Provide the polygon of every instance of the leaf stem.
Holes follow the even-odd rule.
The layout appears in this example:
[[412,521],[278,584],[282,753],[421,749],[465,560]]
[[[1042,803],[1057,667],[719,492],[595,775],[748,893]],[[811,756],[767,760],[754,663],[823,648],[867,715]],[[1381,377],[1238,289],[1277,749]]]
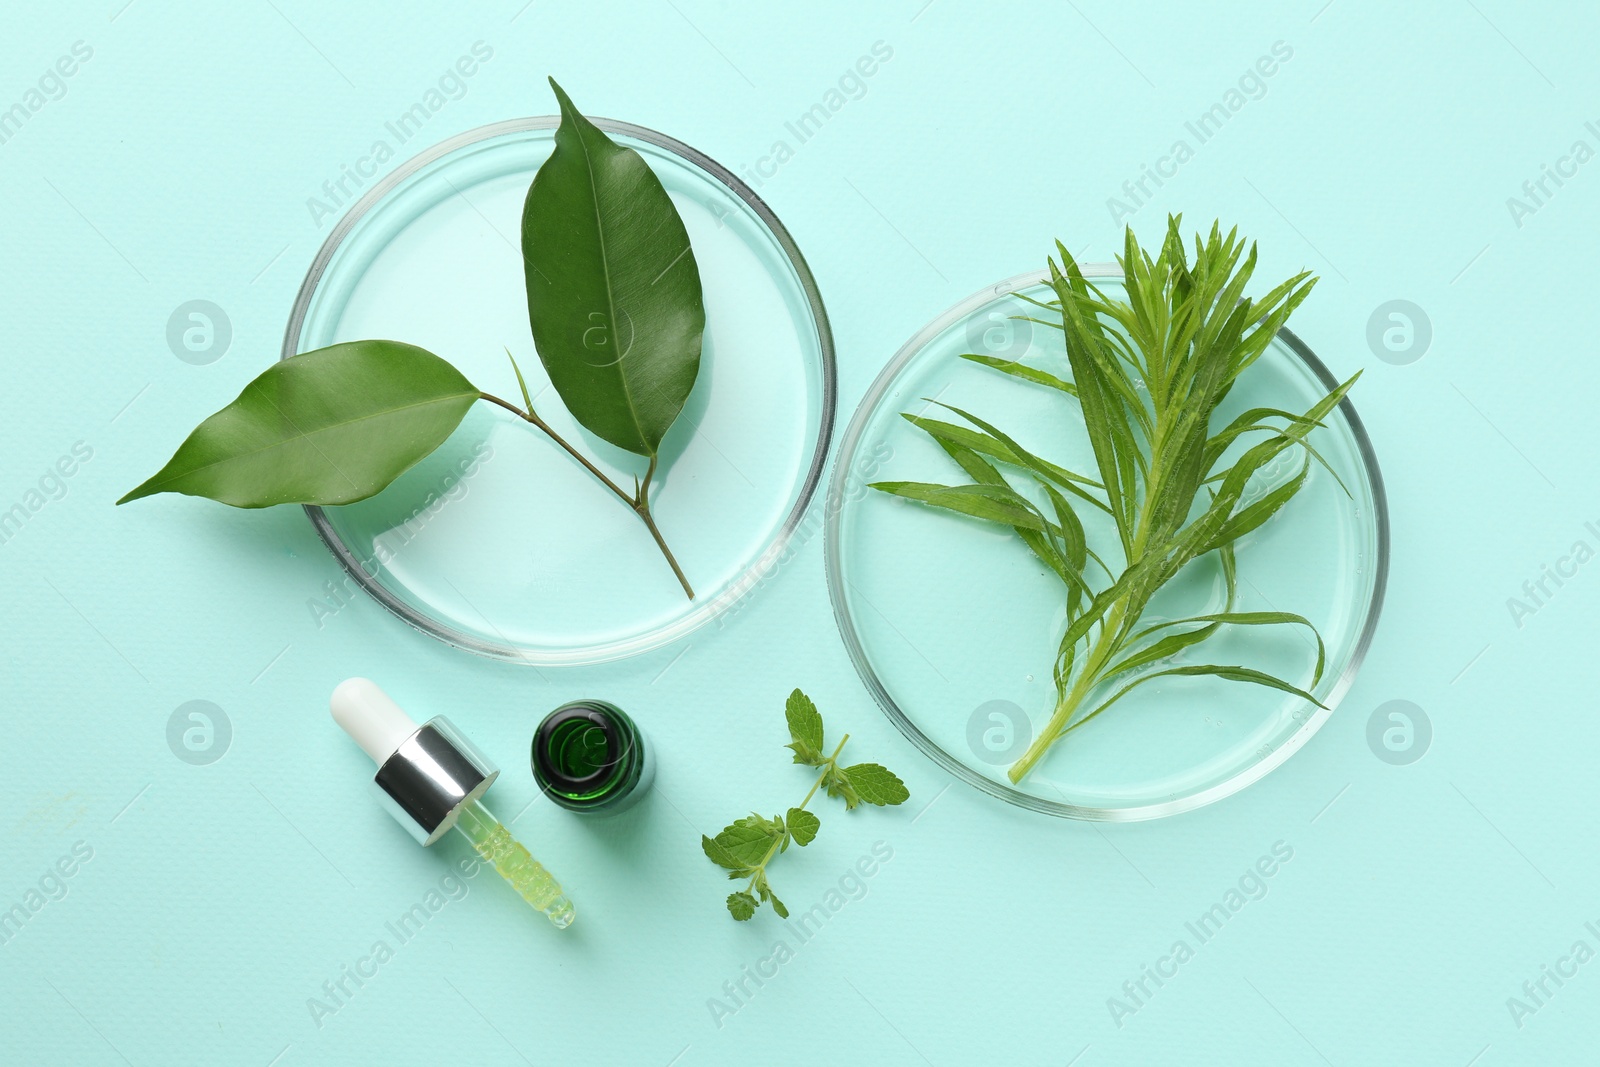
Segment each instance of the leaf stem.
[[1118,646],[1123,614],[1127,604],[1124,598],[1118,601],[1109,614],[1099,637],[1074,684],[1057,705],[1048,723],[1023,754],[1008,770],[1008,776],[1012,783],[1018,783],[1037,764],[1069,727],[1072,718],[1084,699],[1098,681],[1098,673],[1110,659]]
[[850,737],[846,733],[842,738],[832,754],[824,765],[818,777],[798,807],[799,809],[804,810],[807,804],[821,785],[829,771],[836,768],[837,760],[840,752]]
[[[850,735],[844,734],[834,751],[823,766],[817,778],[803,800],[796,806],[796,810],[804,810],[830,771],[836,768],[838,757]],[[789,829],[785,826],[785,833],[774,840],[759,865],[753,869],[752,877],[746,892],[754,888],[758,879],[764,874],[766,867],[775,856],[785,842],[792,836]]]
[[649,489],[658,465],[658,456],[650,455],[646,473],[641,481],[636,478],[636,489],[635,494],[636,502],[647,503]]
[[[1018,783],[1068,730],[1077,724],[1072,722],[1073,716],[1099,680],[1099,672],[1106,667],[1120,647],[1125,636],[1125,620],[1128,604],[1128,594],[1124,594],[1110,609],[1080,674],[1070,689],[1058,703],[1045,728],[1022,755],[1008,770],[1008,776],[1013,783]],[[1136,564],[1143,555],[1150,532],[1155,500],[1166,473],[1162,458],[1165,452],[1158,447],[1167,434],[1167,417],[1163,411],[1158,416],[1153,436],[1153,459],[1147,475],[1133,534],[1128,549],[1124,572]]]
[[508,410],[539,429],[577,461],[607,488],[633,510],[644,523],[689,599],[694,599],[694,592],[655,522],[649,507],[648,489],[658,464],[657,456],[650,457],[648,470],[636,493],[631,495],[619,486],[578,450],[561,436],[530,408],[526,410],[497,396],[480,391],[480,398]]
[[682,570],[659,530],[649,509],[647,502],[641,501],[634,508],[649,531],[689,599],[693,600],[695,596],[694,592]]

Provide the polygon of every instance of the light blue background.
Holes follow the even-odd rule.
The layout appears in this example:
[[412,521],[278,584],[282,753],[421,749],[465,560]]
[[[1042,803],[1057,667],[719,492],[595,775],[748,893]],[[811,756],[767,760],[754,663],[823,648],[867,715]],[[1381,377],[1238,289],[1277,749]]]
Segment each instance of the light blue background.
[[[94,55],[0,150],[3,511],[81,440],[94,454],[0,551],[0,593],[7,607],[0,779],[0,906],[10,906],[80,840],[94,855],[0,952],[4,1063],[293,1065],[442,1062],[466,1048],[487,1063],[996,1063],[1549,1064],[1593,1061],[1600,963],[1589,962],[1518,1028],[1506,1003],[1600,924],[1591,816],[1597,797],[1593,629],[1600,563],[1581,570],[1517,627],[1506,602],[1582,538],[1595,548],[1593,311],[1600,163],[1589,163],[1518,226],[1505,202],[1600,124],[1591,5],[1348,0],[1198,5],[823,3],[783,12],[721,0],[451,5],[109,1],[10,9],[0,41],[0,107],[10,106],[77,40]],[[305,202],[480,39],[495,53],[411,148],[490,121],[551,110],[543,75],[555,73],[586,110],[658,128],[743,171],[880,39],[894,56],[761,190],[804,248],[829,304],[840,355],[841,421],[903,338],[971,290],[1039,264],[1053,237],[1107,259],[1119,235],[1105,203],[1280,40],[1294,55],[1132,220],[1149,235],[1167,210],[1234,221],[1261,241],[1268,275],[1309,266],[1325,276],[1295,327],[1340,376],[1365,368],[1357,397],[1388,481],[1395,537],[1389,597],[1372,655],[1343,705],[1308,747],[1258,785],[1207,810],[1151,824],[1094,827],[1028,815],[956,786],[900,738],[862,692],[835,633],[816,539],[726,629],[627,663],[544,673],[472,658],[421,636],[364,600],[317,628],[306,605],[338,571],[297,508],[248,514],[172,496],[113,511],[112,501],[163,461],[181,434],[275,358],[292,295],[331,222],[313,223]],[[490,798],[569,887],[582,917],[560,936],[483,875],[319,1028],[306,1005],[462,855],[415,848],[365,795],[361,757],[326,718],[328,691],[352,673],[378,678],[418,714],[447,713],[508,769]],[[880,839],[894,857],[720,1029],[706,1006],[783,932],[770,915],[735,926],[696,837],[748,809],[791,805],[807,783],[782,757],[781,700],[798,683],[858,752],[902,771],[914,796],[903,810],[829,814],[817,844],[773,869],[790,905],[809,907]],[[538,714],[580,693],[615,699],[647,724],[662,756],[657,794],[627,820],[585,823],[536,799],[521,756]],[[1106,1004],[1280,840],[1294,858],[1120,1028]],[[216,301],[233,322],[232,349],[208,367],[177,360],[164,338],[168,315],[191,298]],[[1433,721],[1432,749],[1408,767],[1380,762],[1365,740],[1369,714],[1390,699],[1414,700]],[[231,748],[209,767],[181,763],[164,739],[172,710],[193,698],[216,702],[232,720]],[[1396,297],[1422,306],[1435,334],[1420,362],[1392,366],[1367,347],[1368,316]]]

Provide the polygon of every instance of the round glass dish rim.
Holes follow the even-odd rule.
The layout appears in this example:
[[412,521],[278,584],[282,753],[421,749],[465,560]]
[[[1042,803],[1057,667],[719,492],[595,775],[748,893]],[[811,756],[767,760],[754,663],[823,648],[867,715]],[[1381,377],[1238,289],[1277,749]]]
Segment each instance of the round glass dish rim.
[[[1348,395],[1338,405],[1351,430],[1371,487],[1376,528],[1376,559],[1372,591],[1363,627],[1345,670],[1334,683],[1325,704],[1270,754],[1221,782],[1193,794],[1167,801],[1130,807],[1094,807],[1050,801],[1000,783],[974,771],[927,737],[899,707],[869,662],[846,608],[839,545],[848,457],[852,456],[871,416],[905,366],[942,331],[996,298],[1049,281],[1048,270],[1022,273],[976,291],[921,328],[900,349],[871,384],[842,436],[826,499],[824,551],[828,590],[836,622],[857,673],[887,717],[918,749],[957,778],[989,794],[1025,809],[1064,818],[1101,822],[1137,822],[1183,813],[1214,803],[1258,781],[1306,743],[1330,716],[1350,687],[1372,641],[1384,599],[1389,565],[1390,533],[1386,493],[1374,448]],[[1291,331],[1283,327],[1277,335],[1329,390],[1340,384],[1313,351]],[[1117,263],[1081,264],[1085,276],[1094,279],[1123,278],[1123,271]]]
[[[816,329],[822,373],[820,424],[811,462],[794,505],[774,539],[725,590],[669,624],[626,638],[570,651],[531,650],[470,635],[419,613],[375,580],[344,543],[321,506],[303,505],[321,541],[359,586],[398,618],[424,633],[465,650],[491,658],[537,666],[581,665],[608,662],[664,647],[693,632],[753,591],[794,535],[822,479],[833,435],[837,403],[837,373],[832,329],[816,281],[793,237],[768,205],[731,171],[695,148],[655,130],[618,120],[588,116],[599,128],[661,148],[700,169],[746,203],[773,236],[796,275]],[[389,193],[428,165],[459,150],[505,135],[555,129],[561,117],[549,115],[499,121],[461,132],[414,155],[366,191],[338,221],[318,251],[300,287],[287,324],[280,361],[299,353],[298,341],[316,291],[338,249],[360,221]]]

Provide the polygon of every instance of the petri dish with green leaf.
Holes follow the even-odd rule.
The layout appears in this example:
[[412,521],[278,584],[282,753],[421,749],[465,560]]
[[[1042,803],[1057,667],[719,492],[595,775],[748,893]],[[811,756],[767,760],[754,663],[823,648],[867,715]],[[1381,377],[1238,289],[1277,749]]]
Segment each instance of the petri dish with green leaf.
[[[1128,822],[1184,812],[1229,796],[1281,764],[1319,729],[1351,687],[1377,625],[1388,567],[1388,518],[1378,462],[1350,397],[1315,354],[1287,328],[1274,328],[1209,417],[1210,434],[1259,409],[1304,413],[1325,400],[1329,408],[1304,438],[1315,449],[1284,447],[1240,476],[1236,509],[1264,518],[1228,546],[1198,555],[1162,583],[1138,613],[1136,639],[1114,650],[1126,659],[1170,636],[1194,633],[1221,618],[1202,643],[1165,645],[1119,677],[1072,692],[1105,629],[1116,621],[1114,584],[1142,535],[1130,511],[1127,540],[1111,512],[1071,495],[1069,474],[1099,485],[1100,463],[1076,391],[1058,295],[1049,272],[1029,272],[982,289],[915,333],[878,376],[846,429],[827,497],[826,552],[829,589],[838,626],[861,679],[892,722],[929,757],[975,788],[1016,805],[1060,817]],[[1038,546],[1006,522],[1060,532],[1076,524],[1084,516],[1078,558],[1088,582],[1070,607],[1050,562],[1073,538]],[[1122,268],[1116,263],[1082,266],[1083,280],[1110,301],[1128,302]],[[958,438],[986,453],[976,458],[927,431],[935,422],[975,431],[968,414],[1002,435]],[[1193,511],[1168,517],[1177,528],[1199,521],[1228,481],[1196,482]],[[1102,608],[1057,679],[1064,635],[1098,603]],[[1242,434],[1215,469],[1221,471],[1275,431]],[[1043,478],[997,456],[1013,447],[1050,467]],[[1139,374],[1128,374],[1128,400],[1153,409]],[[1139,460],[1125,474],[1138,499],[1150,473]],[[1077,507],[1063,517],[1050,497],[1058,491]],[[928,484],[976,483],[954,497]],[[1080,698],[1063,733],[1061,707]],[[1103,489],[1072,483],[1103,502]],[[998,469],[1007,485],[984,485]],[[1285,419],[1245,418],[1283,428]]]
[[[689,236],[703,287],[705,326],[698,376],[652,467],[650,509],[688,581],[679,582],[629,506],[597,486],[595,476],[528,424],[488,404],[476,404],[445,443],[375,496],[350,505],[306,508],[317,531],[349,576],[342,598],[358,587],[415,628],[475,653],[533,665],[592,663],[633,655],[667,644],[730,612],[775,571],[795,537],[822,474],[832,430],[835,382],[832,337],[819,292],[794,241],[765,203],[728,171],[687,145],[643,127],[601,119],[594,121],[617,144],[636,150],[665,188]],[[623,488],[644,471],[639,457],[583,428],[559,401],[534,349],[524,277],[522,211],[531,180],[555,149],[556,116],[501,122],[462,134],[424,151],[367,190],[331,231],[300,289],[285,335],[282,357],[364,338],[398,338],[444,357],[487,394],[522,399],[507,351],[526,377],[527,397],[552,428]],[[619,320],[614,346],[625,353],[636,342]]]

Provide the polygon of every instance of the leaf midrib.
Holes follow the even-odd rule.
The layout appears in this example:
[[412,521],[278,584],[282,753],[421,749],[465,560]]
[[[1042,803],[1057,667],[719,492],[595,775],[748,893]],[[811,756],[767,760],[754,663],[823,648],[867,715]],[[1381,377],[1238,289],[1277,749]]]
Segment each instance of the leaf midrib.
[[[599,240],[602,271],[605,284],[609,316],[609,327],[614,349],[620,343],[617,310],[612,281],[605,227],[600,207],[598,190],[595,180],[595,168],[587,139],[582,130],[576,130],[591,191],[591,202]],[[627,404],[635,433],[648,456],[654,457],[656,449],[647,441],[628,378],[621,367],[625,354],[619,354],[613,363],[623,396]]]

